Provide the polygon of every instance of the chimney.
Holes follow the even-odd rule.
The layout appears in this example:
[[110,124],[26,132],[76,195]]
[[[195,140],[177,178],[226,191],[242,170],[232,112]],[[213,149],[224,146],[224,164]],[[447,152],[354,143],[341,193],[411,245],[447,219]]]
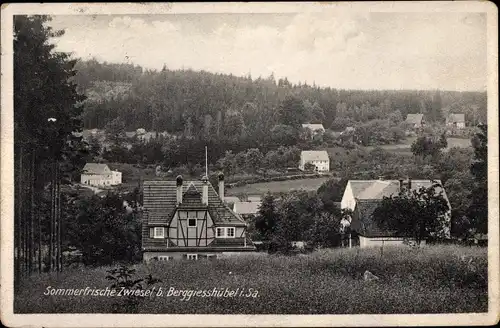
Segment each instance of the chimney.
[[223,201],[224,203],[224,174],[221,172],[218,177],[218,178],[219,196],[222,202]]
[[403,179],[399,179],[399,186],[401,192],[404,188],[404,181]]
[[177,193],[176,200],[177,198],[177,204],[178,204],[182,203],[183,193],[182,187],[183,185],[183,179],[181,175],[178,175],[176,179]]
[[203,184],[202,189],[202,202],[203,204],[208,206],[208,180],[207,176],[203,176],[202,179]]

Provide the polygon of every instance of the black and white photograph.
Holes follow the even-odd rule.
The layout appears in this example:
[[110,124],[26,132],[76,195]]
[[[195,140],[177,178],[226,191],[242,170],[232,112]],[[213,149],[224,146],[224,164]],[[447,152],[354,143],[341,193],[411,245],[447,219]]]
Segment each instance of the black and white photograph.
[[1,321],[7,326],[75,327],[80,326],[315,326],[496,324],[499,319],[498,100],[498,8],[491,2],[465,1],[461,2],[274,3],[14,4],[2,6],[1,209]]

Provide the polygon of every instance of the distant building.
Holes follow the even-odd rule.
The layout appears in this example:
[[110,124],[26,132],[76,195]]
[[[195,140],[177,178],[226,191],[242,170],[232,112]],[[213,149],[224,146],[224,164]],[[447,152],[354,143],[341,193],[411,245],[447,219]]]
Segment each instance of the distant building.
[[465,114],[460,114],[450,113],[446,119],[446,124],[447,126],[456,128],[461,129],[465,128]]
[[312,131],[314,133],[324,133],[325,131],[325,129],[322,124],[318,124],[304,123],[306,124],[302,124],[302,126],[304,129],[308,129]]
[[122,183],[122,173],[118,171],[113,171],[105,164],[91,163],[87,163],[84,167],[81,174],[81,183],[84,184],[94,186],[108,186],[117,185]]
[[408,114],[406,118],[405,123],[412,127],[413,128],[420,128],[425,124],[423,114]]
[[328,172],[330,168],[330,162],[329,157],[327,151],[302,151],[301,153],[300,160],[299,169],[304,170],[307,163],[315,165],[318,172]]
[[127,131],[129,132],[125,132],[126,137],[129,138],[134,138],[136,136],[136,132],[134,131]]
[[247,236],[247,224],[241,216],[230,209],[223,201],[224,183],[222,174],[219,178],[219,192],[218,194],[206,177],[199,180],[184,182],[180,175],[175,181],[160,180],[143,182],[142,240],[143,260],[147,261],[152,259],[163,260],[183,259],[192,260],[215,258],[226,255],[234,255],[256,251],[256,247]]
[[[381,229],[373,222],[372,217],[373,212],[378,206],[384,197],[398,194],[402,188],[408,188],[411,190],[417,190],[422,187],[428,188],[434,184],[432,180],[389,180],[380,179],[376,180],[349,180],[345,189],[341,203],[341,209],[349,209],[353,211],[351,222],[343,222],[344,230],[347,226],[359,236],[359,243],[360,247],[364,247],[388,245],[399,245],[404,243],[404,238],[392,232]],[[446,216],[447,226],[443,227],[443,231],[448,237],[450,232],[451,216],[451,206]],[[448,200],[445,190],[442,188],[436,188],[436,192],[443,192],[443,196]],[[435,183],[442,184],[438,179]]]

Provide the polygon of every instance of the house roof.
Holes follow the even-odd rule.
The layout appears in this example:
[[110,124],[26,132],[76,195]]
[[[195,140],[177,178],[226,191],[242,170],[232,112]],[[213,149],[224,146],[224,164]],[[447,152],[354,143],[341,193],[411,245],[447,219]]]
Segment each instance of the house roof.
[[136,136],[136,132],[135,131],[131,131],[129,132],[125,132],[125,134],[127,138],[131,138],[135,136]]
[[225,196],[224,198],[224,202],[229,203],[233,203],[240,202],[240,199],[238,197],[234,196]]
[[[176,212],[177,209],[198,209],[203,210],[207,208],[202,202],[202,194],[203,182],[198,180],[184,182],[182,187],[183,195],[183,202],[177,205],[177,190],[176,181],[158,180],[143,181],[143,206],[147,213],[148,221],[170,222]],[[208,211],[213,221],[217,224],[246,225],[245,221],[237,214],[232,211],[227,205],[222,202],[212,185],[208,182]]]
[[367,237],[385,237],[396,236],[395,232],[388,231],[382,228],[374,222],[372,214],[382,201],[380,200],[359,200],[356,205],[353,215],[352,221],[350,224],[351,229],[357,232],[361,235]]
[[423,114],[407,114],[406,121],[408,123],[415,124],[419,124],[421,123],[423,118]]
[[[348,183],[350,186],[353,193],[353,197],[359,200],[380,199],[398,194],[400,190],[400,180],[378,180],[349,180]],[[421,187],[427,188],[432,186],[435,182],[441,186],[442,186],[441,180],[430,181],[432,180],[411,180],[411,190],[417,190]],[[445,190],[441,187],[437,187],[436,192],[443,191],[443,196],[447,199]],[[403,181],[407,188],[407,181]]]
[[452,123],[465,123],[465,115],[463,114],[450,113],[447,118],[447,122]]
[[301,152],[301,156],[303,160],[311,161],[318,160],[324,160],[328,161],[329,159],[329,157],[327,151],[321,150],[323,151],[303,151]]
[[302,124],[303,129],[304,128],[307,128],[314,131],[322,130],[323,131],[325,130],[322,124],[318,124],[304,123],[306,124]]
[[86,163],[82,171],[85,173],[90,174],[103,174],[108,173],[105,171],[110,171],[110,170],[107,164],[91,163]]
[[233,209],[235,213],[242,214],[257,214],[260,207],[261,203],[260,201],[256,202],[249,201],[247,202],[235,202],[234,205]]

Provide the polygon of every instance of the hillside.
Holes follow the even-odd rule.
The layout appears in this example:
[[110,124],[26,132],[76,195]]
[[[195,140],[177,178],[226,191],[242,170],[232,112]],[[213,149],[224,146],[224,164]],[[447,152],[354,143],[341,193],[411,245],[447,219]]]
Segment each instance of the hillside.
[[[257,134],[268,131],[277,124],[291,125],[298,122],[322,122],[326,128],[341,125],[366,122],[375,119],[386,119],[391,112],[404,117],[409,113],[424,113],[432,121],[443,121],[447,112],[465,113],[468,121],[486,120],[486,93],[471,92],[393,90],[382,91],[342,90],[330,88],[320,88],[314,85],[301,84],[291,85],[286,78],[276,80],[274,76],[256,78],[248,76],[244,77],[189,70],[170,70],[165,67],[160,71],[149,71],[130,64],[116,64],[102,63],[93,60],[78,62],[76,66],[77,73],[74,79],[80,90],[88,96],[84,117],[85,128],[102,128],[117,117],[124,121],[128,131],[142,127],[148,130],[189,133],[202,136],[227,135],[236,137]],[[289,98],[299,99],[303,108],[290,109],[291,118],[280,114],[284,101]]]

